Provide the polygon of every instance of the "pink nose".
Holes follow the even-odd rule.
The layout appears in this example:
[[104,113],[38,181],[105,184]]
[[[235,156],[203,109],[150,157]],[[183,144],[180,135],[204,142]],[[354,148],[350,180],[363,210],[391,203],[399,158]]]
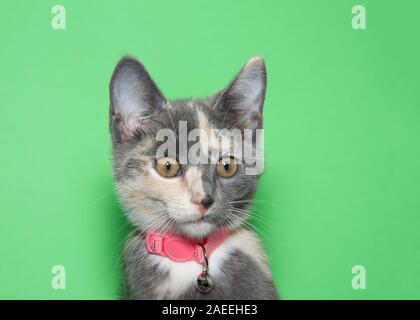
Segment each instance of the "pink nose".
[[214,203],[214,199],[211,196],[207,195],[205,197],[201,198],[193,198],[192,201],[195,204],[199,206],[199,210],[201,214],[203,214],[207,212],[209,207]]

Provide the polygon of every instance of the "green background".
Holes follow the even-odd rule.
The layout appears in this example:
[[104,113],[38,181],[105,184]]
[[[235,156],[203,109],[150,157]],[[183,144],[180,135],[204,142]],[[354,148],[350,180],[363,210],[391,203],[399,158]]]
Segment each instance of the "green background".
[[[350,1],[346,0],[268,1],[213,0],[209,1],[12,1],[0,3],[0,298],[111,299],[118,297],[120,279],[119,260],[121,247],[128,228],[114,193],[108,127],[108,83],[115,64],[122,55],[130,53],[142,60],[168,98],[208,95],[223,87],[250,56],[261,54],[267,59],[268,87],[265,109],[266,170],[256,198],[265,202],[254,209],[267,222],[252,221],[264,239],[277,285],[284,299],[339,299],[420,298],[420,103],[419,99],[420,49],[420,1]],[[67,11],[67,30],[51,29],[51,9],[54,4],[64,5]],[[67,274],[67,290],[51,289],[51,267],[58,264],[65,266]],[[364,4],[367,11],[367,30],[353,30],[351,9],[354,4]],[[354,290],[351,285],[353,266],[359,264],[366,267],[367,286],[366,290]]]

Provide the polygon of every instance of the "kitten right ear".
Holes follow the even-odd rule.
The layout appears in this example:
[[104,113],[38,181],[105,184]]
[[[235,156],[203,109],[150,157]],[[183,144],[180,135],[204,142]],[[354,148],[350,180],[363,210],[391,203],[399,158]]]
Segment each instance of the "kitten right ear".
[[225,114],[231,114],[236,120],[237,125],[244,128],[255,129],[262,128],[262,117],[267,81],[266,68],[263,58],[257,56],[248,61],[226,89],[216,95],[216,102],[211,102],[220,110],[225,112]]
[[146,125],[146,121],[149,116],[155,112],[165,107],[167,102],[163,95],[152,79],[142,63],[130,56],[126,56],[119,61],[113,73],[110,84],[110,126],[113,139],[119,142],[124,142],[129,140],[135,136],[136,132],[141,131],[142,127]]

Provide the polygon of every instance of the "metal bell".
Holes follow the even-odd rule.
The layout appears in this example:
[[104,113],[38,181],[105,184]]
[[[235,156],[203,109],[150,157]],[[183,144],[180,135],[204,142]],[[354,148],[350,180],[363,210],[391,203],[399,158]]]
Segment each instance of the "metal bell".
[[213,280],[209,274],[208,273],[208,259],[205,248],[203,245],[202,247],[204,258],[203,268],[197,279],[197,288],[200,293],[205,294],[206,294],[212,290],[214,286],[213,285]]
[[198,291],[204,294],[208,293],[209,292],[213,289],[213,280],[210,275],[205,272],[201,272],[197,279],[197,287]]

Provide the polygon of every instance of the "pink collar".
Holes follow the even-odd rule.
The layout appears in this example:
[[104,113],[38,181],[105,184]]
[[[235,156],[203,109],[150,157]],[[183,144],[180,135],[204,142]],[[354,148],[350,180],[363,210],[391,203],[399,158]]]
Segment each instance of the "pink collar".
[[184,237],[168,234],[163,234],[156,232],[148,232],[146,235],[146,248],[149,253],[169,258],[174,261],[179,262],[195,261],[204,265],[205,261],[204,252],[209,257],[212,252],[225,241],[230,234],[230,232],[225,229],[214,233],[202,242],[196,241],[192,241]]

